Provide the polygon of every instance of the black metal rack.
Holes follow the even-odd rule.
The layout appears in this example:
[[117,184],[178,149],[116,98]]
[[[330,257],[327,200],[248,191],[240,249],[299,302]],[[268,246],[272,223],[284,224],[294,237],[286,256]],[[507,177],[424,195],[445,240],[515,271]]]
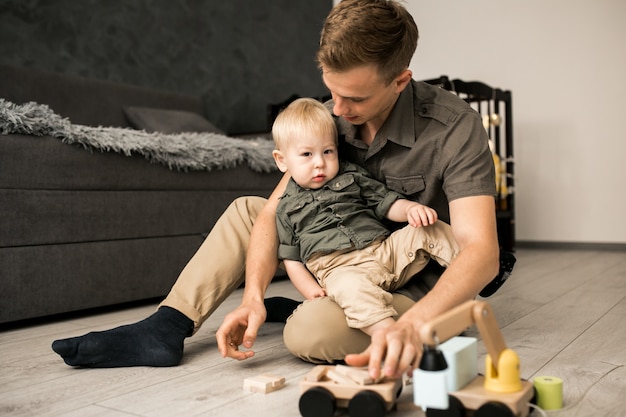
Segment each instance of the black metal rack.
[[439,86],[456,94],[470,104],[483,118],[483,123],[494,146],[496,169],[499,169],[498,195],[496,200],[499,243],[502,249],[511,252],[515,250],[515,220],[513,139],[512,96],[509,90],[498,89],[477,81],[468,82],[458,79],[451,80],[444,75],[438,78],[424,81],[430,84]]

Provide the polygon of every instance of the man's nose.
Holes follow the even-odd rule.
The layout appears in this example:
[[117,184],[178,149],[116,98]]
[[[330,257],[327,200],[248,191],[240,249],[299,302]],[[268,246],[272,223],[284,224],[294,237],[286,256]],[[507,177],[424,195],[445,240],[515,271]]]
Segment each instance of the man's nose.
[[333,113],[337,116],[341,116],[343,115],[348,114],[348,108],[346,100],[339,98],[334,98],[334,102]]

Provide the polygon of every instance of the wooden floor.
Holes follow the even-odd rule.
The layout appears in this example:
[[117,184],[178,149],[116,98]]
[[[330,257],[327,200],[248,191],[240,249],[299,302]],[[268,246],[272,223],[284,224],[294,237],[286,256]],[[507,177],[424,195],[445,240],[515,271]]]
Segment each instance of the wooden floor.
[[[255,346],[257,354],[252,360],[240,362],[222,359],[217,351],[214,334],[225,313],[238,304],[241,294],[237,291],[216,313],[194,337],[187,339],[184,362],[179,366],[170,368],[76,369],[66,366],[49,347],[53,340],[136,321],[152,313],[154,305],[0,332],[0,416],[74,416],[78,417],[169,416],[298,416],[299,381],[312,366],[292,357],[282,345],[281,324],[265,324]],[[626,254],[614,251],[556,250],[520,249],[517,253],[518,262],[512,277],[498,293],[489,299],[508,345],[519,354],[522,364],[522,377],[531,379],[541,375],[558,376],[564,380],[564,410],[548,412],[548,416],[587,417],[591,416],[618,417],[626,415]],[[272,371],[286,377],[287,385],[283,389],[266,395],[247,393],[242,390],[244,378]],[[297,296],[288,281],[279,281],[270,287],[270,295]],[[391,416],[422,416],[421,411],[393,411]],[[411,401],[411,389],[405,389],[400,401]],[[479,343],[479,356],[484,356],[484,347]]]

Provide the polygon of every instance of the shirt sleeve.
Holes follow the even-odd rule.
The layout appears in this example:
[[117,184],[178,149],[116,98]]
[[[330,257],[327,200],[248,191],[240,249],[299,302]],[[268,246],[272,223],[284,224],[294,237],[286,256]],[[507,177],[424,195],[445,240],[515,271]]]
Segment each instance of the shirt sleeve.
[[281,215],[281,211],[277,211],[276,219],[278,239],[279,240],[278,255],[278,259],[282,260],[284,259],[301,261],[300,254],[300,247],[296,240],[294,232],[286,220],[284,215]]
[[447,137],[442,142],[442,167],[443,189],[449,201],[464,197],[478,195],[490,195],[495,196],[495,170],[492,155],[488,145],[488,137],[478,114],[471,112],[464,112],[459,114],[458,119],[453,128],[449,130]]

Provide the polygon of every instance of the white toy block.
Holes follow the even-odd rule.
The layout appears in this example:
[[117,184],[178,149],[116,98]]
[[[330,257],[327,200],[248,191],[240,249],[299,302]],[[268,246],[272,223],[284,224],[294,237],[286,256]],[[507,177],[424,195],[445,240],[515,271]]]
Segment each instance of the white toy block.
[[448,392],[457,391],[472,381],[477,375],[477,339],[472,337],[458,336],[452,338],[437,347],[443,352],[449,371],[447,379]]
[[244,390],[251,392],[264,393],[268,393],[277,390],[281,388],[285,385],[285,378],[271,374],[264,374],[258,376],[244,379],[244,384],[243,386]]

